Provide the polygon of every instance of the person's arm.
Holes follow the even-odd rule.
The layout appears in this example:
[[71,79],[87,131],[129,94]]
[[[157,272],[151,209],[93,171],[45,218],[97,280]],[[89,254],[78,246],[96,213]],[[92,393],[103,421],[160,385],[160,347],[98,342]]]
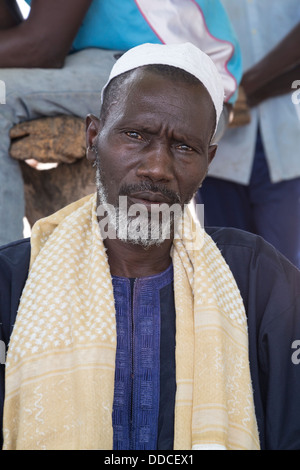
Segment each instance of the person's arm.
[[298,23],[285,38],[260,61],[244,73],[241,84],[247,96],[248,100],[250,106],[254,106],[263,100],[279,94],[284,94],[291,91],[291,85],[295,76],[299,73],[300,57],[300,23]]
[[69,51],[74,38],[76,34],[92,0],[45,0],[32,0],[31,9],[28,18],[15,26],[7,29],[0,30],[0,68],[9,67],[21,67],[60,68],[63,66],[65,58]]
[[254,92],[247,95],[247,102],[250,107],[256,106],[266,99],[282,95],[293,91],[292,87],[292,83],[296,80],[300,78],[300,64],[290,70],[279,76],[275,78],[270,82],[266,84]]
[[237,97],[238,86],[242,77],[242,56],[239,43],[226,9],[220,0],[213,0],[207,1],[195,0],[198,6],[204,21],[204,29],[201,33],[201,38],[198,46],[212,59],[218,70],[223,81],[225,96],[225,103],[233,105]]
[[10,28],[17,25],[18,24],[23,21],[23,17],[17,3],[16,4],[16,0],[0,0],[0,30]]

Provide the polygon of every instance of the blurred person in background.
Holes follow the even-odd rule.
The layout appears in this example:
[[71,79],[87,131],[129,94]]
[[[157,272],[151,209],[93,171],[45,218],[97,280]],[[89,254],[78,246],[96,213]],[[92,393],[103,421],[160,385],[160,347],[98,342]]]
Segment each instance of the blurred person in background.
[[291,87],[300,76],[300,4],[298,0],[287,0],[283,2],[275,2],[271,0],[222,0],[237,35],[241,48],[244,73],[242,77],[239,100],[250,112],[250,122],[246,125],[229,128],[219,143],[218,153],[209,170],[208,176],[199,192],[200,199],[205,205],[205,221],[208,226],[230,226],[253,232],[262,236],[286,256],[293,263],[300,269],[300,135],[299,104],[293,103],[292,94],[296,91]]
[[74,0],[37,0],[27,1],[32,6],[28,17],[24,22],[15,1],[0,0],[0,79],[6,83],[6,104],[0,107],[0,245],[23,237],[24,195],[23,182],[19,164],[9,156],[10,138],[9,133],[12,126],[20,122],[42,117],[63,114],[85,117],[89,112],[97,114],[100,105],[99,94],[117,57],[129,48],[144,43],[179,43],[188,41],[198,46],[210,56],[215,63],[224,81],[226,105],[220,126],[224,128],[228,119],[228,109],[235,99],[238,82],[241,76],[241,59],[238,45],[226,13],[219,0],[189,0],[185,2],[170,0]]

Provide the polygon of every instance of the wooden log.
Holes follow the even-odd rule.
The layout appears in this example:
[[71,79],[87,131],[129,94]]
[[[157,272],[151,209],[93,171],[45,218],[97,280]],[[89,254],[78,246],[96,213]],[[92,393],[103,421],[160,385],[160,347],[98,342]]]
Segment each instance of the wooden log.
[[40,162],[46,163],[59,162],[72,163],[85,156],[85,123],[84,119],[72,116],[56,116],[54,117],[47,117],[23,122],[13,127],[10,132],[11,142],[11,146],[10,153],[12,157],[18,160],[34,159]]
[[95,171],[90,163],[84,158],[83,158],[72,164],[61,163],[55,168],[47,170],[38,170],[21,161],[20,163],[24,180],[25,190],[25,198],[26,216],[31,227],[38,219],[48,216],[67,205],[95,191]]
[[[31,226],[39,219],[47,216],[67,205],[95,191],[95,170],[85,157],[85,127],[84,120],[69,116],[57,116],[59,117],[37,119],[19,124],[11,129],[11,147],[10,152],[12,157],[19,160],[23,176],[25,189],[25,211],[28,221]],[[24,160],[33,159],[39,162],[46,163],[54,162],[58,164],[55,168],[40,170],[28,165]]]

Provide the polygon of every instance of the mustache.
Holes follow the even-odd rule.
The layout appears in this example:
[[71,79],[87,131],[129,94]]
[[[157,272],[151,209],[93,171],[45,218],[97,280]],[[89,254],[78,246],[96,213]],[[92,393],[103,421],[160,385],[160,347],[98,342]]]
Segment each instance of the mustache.
[[147,191],[154,193],[159,193],[166,197],[169,200],[170,204],[181,204],[181,199],[178,193],[167,188],[165,185],[152,183],[151,181],[142,181],[141,183],[131,184],[126,185],[126,184],[122,185],[119,192],[119,196],[130,196],[131,194],[140,192]]

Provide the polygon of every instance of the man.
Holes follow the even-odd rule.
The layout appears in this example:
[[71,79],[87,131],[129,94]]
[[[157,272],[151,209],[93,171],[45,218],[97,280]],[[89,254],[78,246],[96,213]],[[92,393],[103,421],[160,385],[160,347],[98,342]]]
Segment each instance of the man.
[[300,269],[300,162],[297,150],[300,146],[300,133],[299,104],[293,102],[293,83],[300,78],[300,3],[296,0],[288,0],[284,2],[274,2],[270,0],[223,0],[223,4],[227,11],[237,34],[241,47],[244,71],[241,84],[248,104],[251,119],[248,124],[227,130],[219,144],[218,155],[210,168],[209,175],[200,191],[201,199],[206,207],[206,221],[207,225],[235,227],[258,234],[274,246]]
[[190,41],[209,54],[216,64],[224,80],[226,103],[232,104],[236,96],[237,84],[241,77],[241,59],[238,45],[226,13],[219,0],[188,0],[183,3],[176,0],[136,0],[43,0],[27,0],[31,7],[29,17],[25,21],[18,15],[15,0],[0,0],[0,80],[6,83],[6,103],[0,106],[0,245],[22,238],[23,234],[24,201],[23,180],[18,162],[10,157],[10,129],[20,122],[33,120],[45,116],[72,115],[84,118],[89,113],[97,113],[99,106],[99,94],[118,55],[132,47],[146,42],[155,43],[177,43]]
[[[216,150],[213,138],[223,106],[223,86],[214,64],[203,52],[188,43],[180,45],[142,45],[128,51],[115,64],[103,93],[100,117],[87,116],[87,156],[97,167],[97,195],[90,196],[37,223],[33,229],[31,241],[22,241],[3,247],[0,258],[1,314],[3,340],[9,347],[6,364],[4,417],[4,449],[112,449],[116,450],[191,449],[300,449],[298,392],[299,376],[297,346],[300,337],[299,312],[299,271],[259,237],[232,229],[212,229],[206,234],[186,207],[204,178]],[[170,236],[164,230],[164,216],[175,206],[182,210],[182,217],[169,217]],[[155,238],[151,231],[153,214],[162,209],[154,224]]]

